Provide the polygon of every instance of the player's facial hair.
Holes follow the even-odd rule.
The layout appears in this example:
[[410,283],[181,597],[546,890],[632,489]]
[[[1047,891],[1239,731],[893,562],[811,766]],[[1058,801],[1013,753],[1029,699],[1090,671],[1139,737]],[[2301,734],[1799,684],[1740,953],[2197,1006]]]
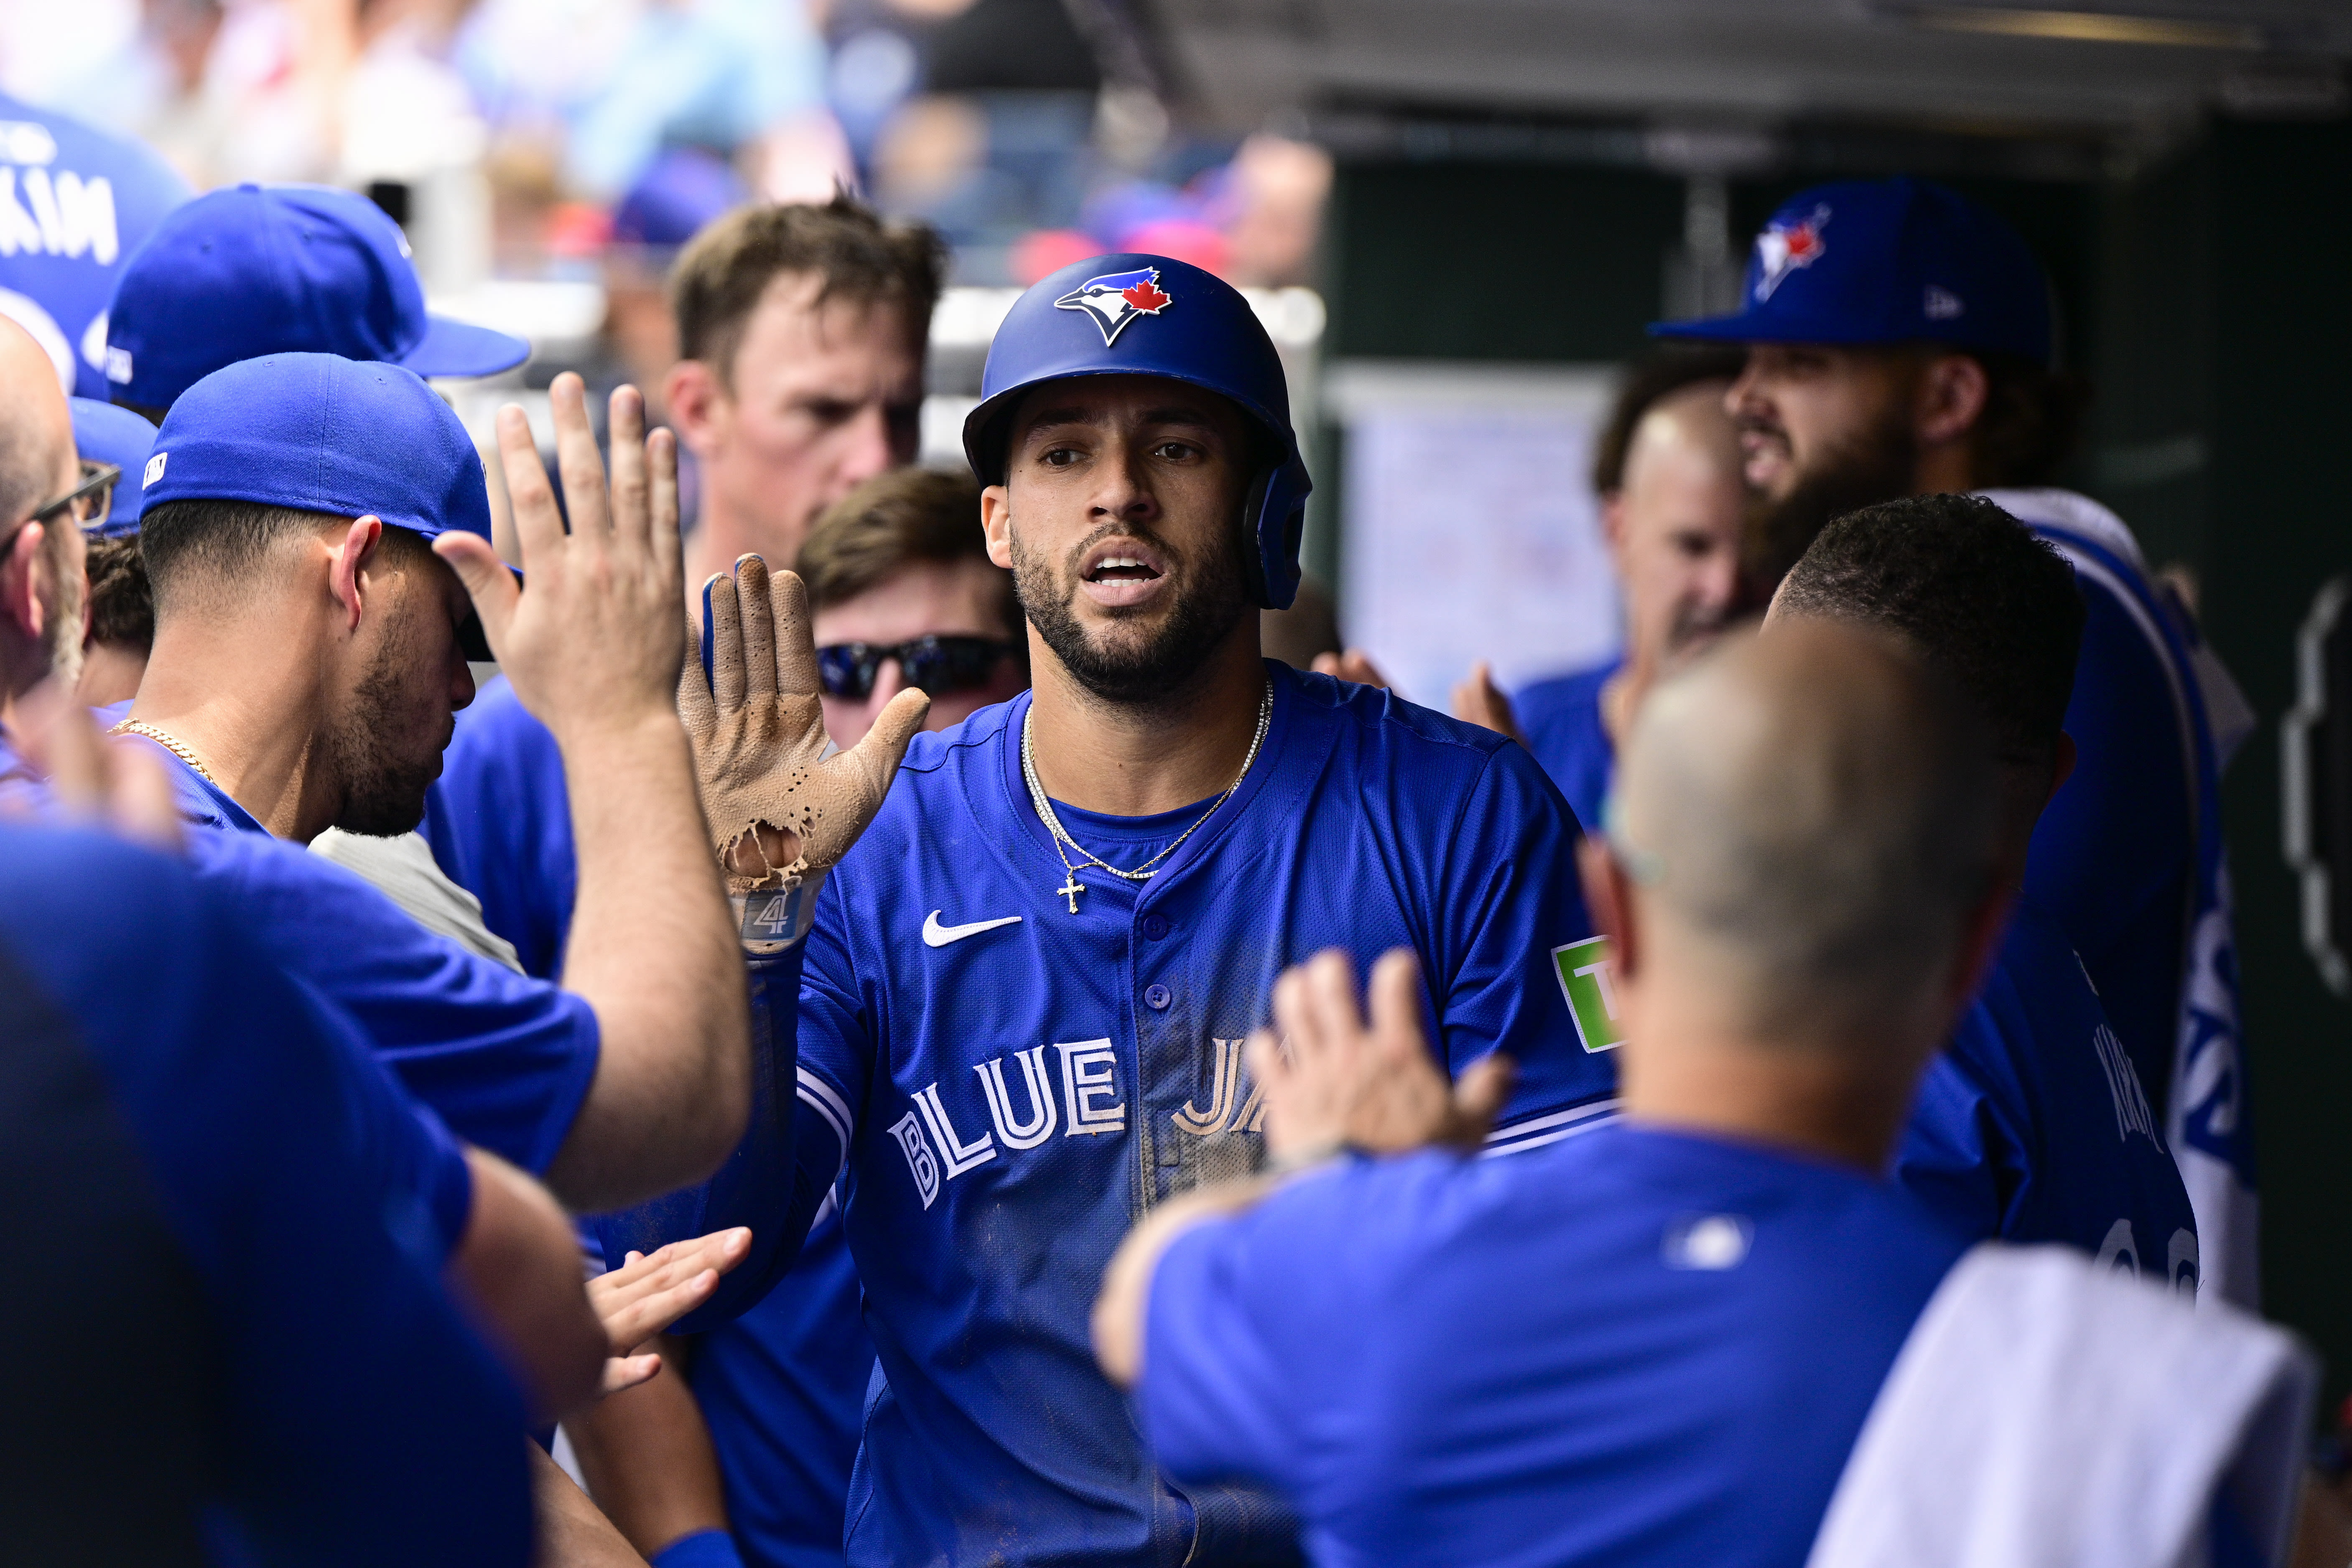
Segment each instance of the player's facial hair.
[[[1235,530],[1219,530],[1215,546],[1196,558],[1176,550],[1162,535],[1133,523],[1109,523],[1073,547],[1059,564],[1026,549],[1017,531],[1010,535],[1015,589],[1023,612],[1066,669],[1093,695],[1105,701],[1129,705],[1155,701],[1181,689],[1250,609]],[[1155,629],[1098,642],[1083,626],[1071,607],[1079,590],[1078,562],[1095,543],[1114,531],[1153,546],[1177,579],[1175,602]]]
[[349,709],[325,735],[330,759],[344,786],[344,800],[332,826],[363,836],[392,837],[412,831],[422,820],[427,790],[438,773],[438,753],[414,758],[402,755],[394,742],[411,729],[404,721],[415,706],[408,691],[422,676],[416,605],[406,601],[394,606],[385,637],[355,689]]
[[1849,512],[1909,495],[1916,471],[1919,444],[1903,400],[1890,398],[1876,420],[1845,441],[1827,448],[1800,473],[1791,490],[1778,501],[1760,492],[1749,491],[1744,530],[1744,563],[1748,577],[1764,595],[1794,565],[1826,523]]

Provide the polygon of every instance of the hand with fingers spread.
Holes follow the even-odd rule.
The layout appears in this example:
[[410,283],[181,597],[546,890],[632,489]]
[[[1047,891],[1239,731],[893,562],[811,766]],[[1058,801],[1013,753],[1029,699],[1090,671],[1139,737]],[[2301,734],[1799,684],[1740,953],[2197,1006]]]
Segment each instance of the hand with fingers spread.
[[1369,1026],[1358,1004],[1352,966],[1345,952],[1331,949],[1284,973],[1273,992],[1274,1029],[1256,1031],[1248,1046],[1249,1070],[1265,1089],[1267,1152],[1279,1166],[1299,1165],[1350,1147],[1371,1152],[1400,1152],[1433,1143],[1475,1149],[1510,1091],[1514,1069],[1508,1057],[1490,1054],[1450,1084],[1431,1055],[1423,1024],[1418,964],[1410,950],[1397,948],[1376,962],[1369,986],[1371,1016]]
[[749,1255],[751,1232],[738,1226],[665,1246],[652,1254],[630,1251],[623,1267],[588,1280],[589,1300],[609,1338],[613,1352],[604,1368],[599,1397],[641,1384],[659,1373],[660,1353],[643,1350],[653,1338],[712,1296],[719,1278]]
[[675,438],[667,429],[646,433],[642,396],[632,386],[617,389],[610,403],[611,477],[598,453],[579,376],[558,376],[550,390],[564,504],[560,512],[526,417],[513,404],[499,410],[496,435],[521,553],[520,585],[484,539],[459,531],[440,535],[433,546],[457,572],[475,603],[491,649],[524,706],[561,739],[583,725],[624,725],[668,713],[682,648],[676,607],[683,593]]
[[804,588],[793,572],[770,574],[761,557],[747,554],[731,574],[713,576],[704,587],[705,636],[710,653],[707,675],[699,659],[688,659],[678,684],[677,707],[691,740],[706,818],[732,895],[788,887],[838,862],[877,812],[913,735],[921,728],[930,700],[912,688],[893,699],[856,748],[828,757],[816,659]]

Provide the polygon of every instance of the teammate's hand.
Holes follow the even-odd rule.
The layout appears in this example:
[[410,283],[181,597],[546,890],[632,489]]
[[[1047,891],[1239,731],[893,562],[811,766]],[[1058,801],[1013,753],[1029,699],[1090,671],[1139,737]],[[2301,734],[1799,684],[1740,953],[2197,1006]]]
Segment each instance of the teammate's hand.
[[1454,687],[1452,695],[1454,715],[1457,720],[1485,727],[1525,744],[1525,737],[1517,721],[1515,711],[1509,698],[1495,683],[1488,662],[1482,660],[1475,662],[1468,678]]
[[1340,653],[1326,653],[1316,655],[1311,663],[1313,672],[1360,684],[1386,689],[1391,684],[1361,649],[1350,647]]
[[856,748],[828,757],[817,667],[803,585],[793,572],[771,574],[760,556],[745,555],[731,574],[713,575],[703,591],[711,657],[708,679],[699,658],[688,658],[677,684],[677,706],[692,744],[704,811],[732,894],[791,886],[803,874],[829,868],[843,857],[878,809],[906,749],[928,714],[929,696],[912,688],[893,698]]
[[634,387],[619,387],[610,401],[610,484],[589,422],[582,378],[569,372],[554,379],[550,394],[565,506],[560,513],[527,420],[519,405],[499,409],[496,432],[525,574],[520,585],[485,540],[458,531],[438,536],[433,548],[456,569],[473,599],[493,653],[525,708],[562,739],[585,728],[625,727],[670,711],[683,648],[677,608],[683,593],[674,436],[665,430],[645,433],[642,398]]
[[1508,1095],[1514,1072],[1508,1057],[1492,1053],[1450,1084],[1432,1058],[1422,1024],[1417,960],[1408,949],[1395,949],[1376,962],[1370,984],[1371,1019],[1369,1027],[1357,1003],[1352,965],[1344,952],[1330,949],[1280,976],[1272,997],[1276,1029],[1256,1031],[1248,1044],[1248,1067],[1265,1094],[1265,1135],[1268,1152],[1278,1165],[1300,1164],[1349,1147],[1373,1152],[1399,1152],[1434,1143],[1475,1150]]
[[53,681],[46,679],[18,699],[13,739],[34,770],[44,776],[58,805],[66,815],[173,854],[183,847],[182,823],[164,763],[150,745],[100,735],[88,710]]
[[622,1268],[590,1279],[586,1285],[591,1305],[605,1330],[613,1351],[604,1366],[599,1398],[648,1381],[661,1370],[659,1352],[636,1353],[656,1335],[712,1297],[720,1277],[749,1255],[751,1232],[739,1226],[666,1246],[650,1255],[630,1251]]

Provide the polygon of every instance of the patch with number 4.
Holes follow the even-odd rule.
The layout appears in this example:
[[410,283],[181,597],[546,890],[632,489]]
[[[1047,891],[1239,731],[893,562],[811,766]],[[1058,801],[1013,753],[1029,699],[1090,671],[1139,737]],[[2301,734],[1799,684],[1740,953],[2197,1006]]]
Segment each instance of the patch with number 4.
[[1575,1022],[1580,1043],[1588,1054],[1617,1048],[1625,1039],[1618,1016],[1612,963],[1606,939],[1597,936],[1551,949],[1551,962]]

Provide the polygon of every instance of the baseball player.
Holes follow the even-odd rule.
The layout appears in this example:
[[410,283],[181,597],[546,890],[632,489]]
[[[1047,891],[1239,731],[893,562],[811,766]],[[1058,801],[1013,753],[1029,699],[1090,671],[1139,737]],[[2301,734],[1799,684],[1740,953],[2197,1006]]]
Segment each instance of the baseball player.
[[[1433,1058],[1455,1073],[1501,1049],[1517,1060],[1522,1086],[1492,1146],[1524,1150],[1601,1123],[1610,1110],[1608,1059],[1582,1048],[1553,953],[1591,935],[1570,864],[1574,822],[1531,758],[1490,731],[1260,657],[1257,609],[1291,601],[1307,489],[1276,351],[1238,292],[1186,263],[1129,253],[1069,267],[1024,292],[998,331],[965,434],[992,560],[1013,572],[1030,639],[1033,692],[914,742],[884,811],[820,892],[801,985],[796,1124],[763,1126],[709,1187],[605,1225],[607,1252],[744,1216],[772,1247],[740,1268],[700,1324],[754,1300],[836,1183],[879,1363],[849,1500],[848,1563],[1234,1563],[1286,1556],[1292,1526],[1263,1492],[1202,1483],[1171,1489],[1087,1347],[1086,1314],[1103,1265],[1133,1216],[1203,1180],[1247,1172],[1261,1161],[1260,1095],[1241,1055],[1284,965],[1328,946],[1369,958],[1400,944],[1421,955]],[[752,563],[711,586],[717,637],[768,598],[764,573]]]
[[2078,385],[2055,371],[2049,283],[2024,241],[2001,220],[1940,185],[1902,179],[1819,186],[1790,199],[1759,234],[1737,314],[1654,327],[1660,335],[1747,343],[1748,365],[1727,402],[1742,432],[1759,572],[1777,576],[1830,517],[1903,494],[1983,489],[2074,563],[2088,611],[2066,728],[2078,764],[2043,816],[2027,868],[2026,889],[2073,939],[2115,1030],[2158,1107],[2197,1209],[2206,1280],[2233,1300],[2251,1301],[2256,1287],[2251,1108],[2237,1032],[2236,970],[2217,784],[2221,761],[2252,721],[2242,698],[2177,605],[2155,586],[2129,529],[2109,510],[2053,483],[2069,452],[2082,399]]
[[[2163,1129],[2063,931],[2026,889],[2018,899],[1986,981],[1924,1079],[1895,1167],[1895,1177],[1965,1237],[2068,1244],[2116,1270],[2157,1279],[2193,1298],[2200,1277],[2197,1222]],[[1977,712],[1994,753],[2000,816],[1998,840],[2003,889],[2016,897],[2038,816],[2070,767],[2074,749],[2059,724],[2069,705],[2084,610],[2068,563],[1988,500],[1943,495],[1882,503],[1829,523],[1782,582],[1764,624],[1767,637],[1810,619],[1885,627],[1948,676]]]

